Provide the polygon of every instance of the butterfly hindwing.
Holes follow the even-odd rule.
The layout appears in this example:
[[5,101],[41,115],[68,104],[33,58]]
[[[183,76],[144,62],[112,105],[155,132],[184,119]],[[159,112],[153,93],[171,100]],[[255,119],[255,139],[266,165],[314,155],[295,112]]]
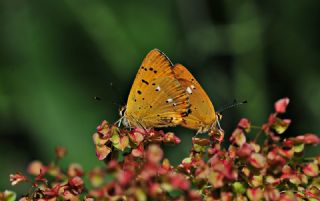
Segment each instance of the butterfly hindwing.
[[198,130],[198,132],[207,132],[216,121],[216,116],[214,108],[212,103],[210,99],[206,93],[201,86],[189,71],[184,66],[180,64],[176,64],[173,69],[174,69],[175,76],[178,80],[182,86],[184,90],[188,93],[190,100],[190,111],[189,115],[183,118],[181,125],[185,127],[193,129]]
[[169,59],[164,54],[155,48],[154,50],[150,51],[143,61],[137,74],[128,97],[127,107],[125,116],[127,120],[133,126],[137,126],[146,128],[157,127],[174,126],[178,124],[182,121],[182,116],[187,113],[189,106],[189,97],[183,89],[173,73],[173,66]]

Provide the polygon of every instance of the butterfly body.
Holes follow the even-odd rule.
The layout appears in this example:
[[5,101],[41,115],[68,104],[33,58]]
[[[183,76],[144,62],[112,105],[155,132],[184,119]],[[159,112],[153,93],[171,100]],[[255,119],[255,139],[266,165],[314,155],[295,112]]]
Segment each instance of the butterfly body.
[[129,94],[125,111],[123,114],[123,122],[129,127],[140,127],[145,128],[162,127],[175,126],[179,124],[183,121],[183,117],[187,115],[190,107],[189,98],[188,94],[185,91],[178,80],[177,80],[173,71],[173,65],[166,55],[155,48],[154,50],[150,51],[143,61],[139,69]]
[[204,133],[208,132],[213,129],[216,125],[217,121],[217,115],[215,111],[214,107],[210,99],[204,90],[191,73],[187,69],[187,68],[180,64],[176,64],[173,69],[176,77],[184,89],[189,95],[191,107],[188,116],[184,117],[181,123],[182,126],[188,128],[192,129],[197,130],[197,133]]

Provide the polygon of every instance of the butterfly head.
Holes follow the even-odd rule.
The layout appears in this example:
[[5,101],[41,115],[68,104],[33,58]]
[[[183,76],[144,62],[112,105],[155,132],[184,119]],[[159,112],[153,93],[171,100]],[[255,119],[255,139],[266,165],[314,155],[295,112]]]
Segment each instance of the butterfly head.
[[119,111],[119,113],[120,117],[124,117],[125,116],[126,106],[122,106]]
[[220,122],[222,118],[222,114],[218,112],[215,113],[216,117],[216,121],[212,125],[209,131],[209,135],[214,137],[213,138],[218,142],[221,143],[223,141],[224,137],[224,131],[221,127],[219,122]]
[[216,113],[216,119],[217,121],[221,121],[223,116],[221,113],[217,112]]
[[120,124],[122,123],[125,127],[129,128],[130,126],[130,124],[127,118],[126,117],[126,111],[127,107],[125,106],[124,106],[120,108],[119,112],[120,118],[121,116],[120,120]]

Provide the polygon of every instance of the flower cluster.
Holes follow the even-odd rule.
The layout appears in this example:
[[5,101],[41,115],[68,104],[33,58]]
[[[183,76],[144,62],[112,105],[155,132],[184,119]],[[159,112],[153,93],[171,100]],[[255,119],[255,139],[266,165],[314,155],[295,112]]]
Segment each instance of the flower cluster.
[[56,161],[48,165],[44,165],[39,161],[34,161],[29,164],[27,171],[33,178],[29,178],[21,173],[11,174],[10,179],[12,186],[22,182],[29,182],[32,188],[31,189],[27,196],[22,197],[19,201],[36,200],[54,200],[58,199],[63,200],[76,200],[84,190],[84,186],[83,177],[84,173],[81,166],[78,164],[70,164],[66,171],[62,170],[59,166],[59,160],[63,158],[66,154],[66,150],[61,147],[56,147]]
[[[292,121],[280,117],[286,110],[289,101],[288,97],[275,102],[275,112],[271,114],[267,122],[260,127],[254,126],[248,119],[242,118],[235,129],[230,135],[228,147],[224,147],[220,144],[223,135],[219,135],[218,140],[216,134],[223,134],[223,131],[210,132],[209,136],[197,136],[192,139],[192,147],[188,155],[176,166],[171,165],[169,160],[165,158],[161,145],[165,143],[178,144],[181,140],[172,133],[166,133],[160,131],[137,128],[130,130],[119,128],[104,121],[98,126],[97,131],[93,136],[97,158],[104,161],[104,167],[95,168],[86,174],[78,164],[71,164],[67,170],[61,170],[56,162],[46,166],[38,161],[32,162],[28,168],[28,172],[34,176],[32,182],[32,190],[20,200],[114,200],[140,201],[149,200],[174,200],[181,201],[185,200],[230,201],[257,201],[261,200],[270,201],[287,201],[320,200],[320,177],[319,173],[320,161],[320,156],[305,158],[305,146],[320,144],[320,139],[317,135],[309,133],[285,139],[280,138]],[[30,181],[27,177],[20,173],[10,176],[11,184]],[[67,152],[62,148],[56,149],[57,161],[61,159]],[[89,178],[89,183],[85,189],[83,179],[85,175]],[[5,192],[0,194],[0,199],[5,196]]]

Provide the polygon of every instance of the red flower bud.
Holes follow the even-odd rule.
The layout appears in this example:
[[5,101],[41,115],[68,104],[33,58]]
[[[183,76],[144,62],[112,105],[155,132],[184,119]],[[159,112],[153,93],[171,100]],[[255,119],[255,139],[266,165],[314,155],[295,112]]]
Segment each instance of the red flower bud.
[[277,101],[274,106],[275,107],[275,111],[278,113],[285,113],[286,111],[286,109],[289,103],[289,98],[285,97],[287,98],[283,98]]

